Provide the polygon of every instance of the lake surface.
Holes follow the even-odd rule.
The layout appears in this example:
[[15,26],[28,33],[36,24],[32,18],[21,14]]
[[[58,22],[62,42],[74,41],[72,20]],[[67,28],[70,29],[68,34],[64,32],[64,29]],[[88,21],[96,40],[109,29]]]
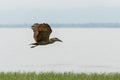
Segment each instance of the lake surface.
[[66,71],[71,72],[69,71],[78,72],[120,72],[120,29],[118,28],[53,28],[53,33],[52,31],[51,37],[57,37],[63,41],[62,43],[60,42],[56,42],[56,43],[44,46],[39,46],[35,48],[29,48],[31,47],[29,44],[34,42],[33,35],[33,31],[29,28],[0,28],[0,71],[34,71],[38,72],[43,71],[41,72],[48,71],[55,71],[62,72]]

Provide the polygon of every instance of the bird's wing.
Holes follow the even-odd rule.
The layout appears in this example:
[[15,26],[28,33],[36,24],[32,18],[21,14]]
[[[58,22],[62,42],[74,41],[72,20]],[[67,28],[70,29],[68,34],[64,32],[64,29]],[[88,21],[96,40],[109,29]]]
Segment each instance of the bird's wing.
[[49,37],[52,31],[49,25],[47,24],[41,24],[39,28],[39,34],[37,35],[37,39],[38,41],[36,42],[42,42],[40,41],[47,42],[49,41]]

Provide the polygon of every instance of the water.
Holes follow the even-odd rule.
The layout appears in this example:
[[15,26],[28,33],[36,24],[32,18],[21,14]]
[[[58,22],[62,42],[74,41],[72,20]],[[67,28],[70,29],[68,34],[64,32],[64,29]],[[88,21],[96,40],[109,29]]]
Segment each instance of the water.
[[36,72],[45,71],[52,71],[65,72],[63,71],[71,72],[69,71],[78,72],[120,72],[120,63],[119,65],[120,60],[119,55],[120,57],[120,48],[119,50],[120,42],[120,29],[118,28],[101,28],[97,29],[93,28],[53,28],[53,32],[50,37],[52,37],[56,36],[57,37],[63,41],[62,43],[58,42],[55,43],[50,45],[43,46],[39,46],[35,48],[31,49],[29,44],[33,42],[34,42],[33,37],[33,33],[31,29],[27,28],[0,28],[0,38],[1,36],[0,43],[0,71],[38,71]]

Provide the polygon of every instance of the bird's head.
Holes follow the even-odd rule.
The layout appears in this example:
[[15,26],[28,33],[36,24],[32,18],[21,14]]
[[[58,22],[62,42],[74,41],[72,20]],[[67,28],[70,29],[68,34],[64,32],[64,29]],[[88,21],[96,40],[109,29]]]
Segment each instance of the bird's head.
[[50,41],[50,43],[57,42],[55,41],[63,42],[63,41],[57,38],[52,38],[48,41]]

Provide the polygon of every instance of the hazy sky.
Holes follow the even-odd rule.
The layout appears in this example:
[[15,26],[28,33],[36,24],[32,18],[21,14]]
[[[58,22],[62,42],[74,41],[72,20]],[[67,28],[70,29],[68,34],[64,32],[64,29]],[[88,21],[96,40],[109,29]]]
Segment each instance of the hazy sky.
[[0,15],[1,13],[0,18],[0,24],[13,23],[29,23],[40,22],[57,23],[80,23],[97,22],[120,22],[120,0],[0,0]]

